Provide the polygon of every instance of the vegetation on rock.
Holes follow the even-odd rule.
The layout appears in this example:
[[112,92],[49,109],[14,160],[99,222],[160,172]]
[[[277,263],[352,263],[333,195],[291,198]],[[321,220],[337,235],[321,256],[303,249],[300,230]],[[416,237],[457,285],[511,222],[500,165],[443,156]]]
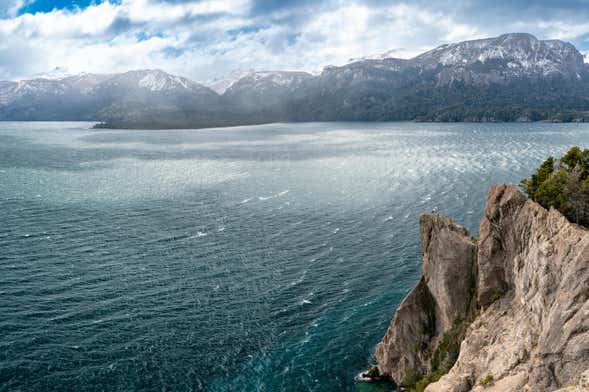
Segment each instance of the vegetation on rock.
[[551,156],[543,162],[530,178],[523,179],[520,183],[525,193],[532,199],[548,209],[553,207],[567,217],[569,221],[589,227],[589,149],[582,150],[576,145],[558,160]]
[[487,374],[486,376],[479,381],[479,385],[486,387],[492,385],[494,381],[494,378],[492,374]]
[[452,368],[458,357],[460,350],[460,345],[471,322],[462,320],[458,317],[453,321],[453,325],[451,330],[443,334],[441,339],[437,346],[431,347],[432,343],[431,339],[422,349],[425,358],[431,359],[432,370],[424,375],[418,373],[414,371],[408,371],[401,384],[410,392],[423,392],[428,385],[437,381]]

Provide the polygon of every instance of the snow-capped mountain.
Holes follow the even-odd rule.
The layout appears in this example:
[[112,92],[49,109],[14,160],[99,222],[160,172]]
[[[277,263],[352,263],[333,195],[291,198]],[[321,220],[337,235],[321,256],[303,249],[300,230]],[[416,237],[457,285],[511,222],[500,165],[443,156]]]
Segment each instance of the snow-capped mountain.
[[154,94],[168,92],[177,92],[181,91],[194,92],[211,91],[204,86],[185,78],[168,74],[159,70],[140,70],[117,74],[97,74],[83,73],[78,75],[52,78],[38,78],[16,82],[4,82],[0,87],[0,94],[6,94],[9,99],[16,99],[26,95],[30,96],[76,94],[89,95],[96,94],[101,90],[124,88],[134,90],[140,90]]
[[71,76],[74,76],[74,74],[70,72],[67,68],[61,67],[58,66],[47,72],[36,74],[34,75],[34,79],[59,79]]
[[155,107],[165,107],[181,110],[197,111],[205,107],[208,111],[211,106],[218,106],[218,95],[211,90],[191,80],[156,70],[141,70],[117,74],[83,74],[52,79],[46,78],[39,78],[14,82],[0,82],[0,119],[27,120],[54,120],[58,119],[69,120],[99,120],[116,112],[119,117],[124,115],[123,111],[134,112],[146,110]]
[[355,61],[342,66],[328,66],[318,75],[301,72],[284,71],[235,73],[206,87],[188,79],[156,70],[142,70],[116,74],[88,74],[51,78],[38,78],[16,82],[0,82],[0,119],[27,120],[91,120],[104,121],[113,126],[140,127],[194,127],[280,121],[383,120],[490,121],[556,119],[568,121],[589,118],[589,66],[572,44],[556,40],[540,40],[529,34],[519,33],[443,45],[410,59],[393,58],[395,51]]
[[6,96],[6,102],[12,101],[24,97],[33,98],[36,96],[50,95],[61,96],[69,94],[91,94],[93,88],[113,76],[111,75],[106,75],[88,74],[84,73],[79,75],[55,78],[38,78],[10,83],[11,82],[2,82],[7,84],[4,90],[0,89]]
[[204,86],[186,78],[173,75],[164,72],[160,70],[138,70],[136,71],[130,71],[125,73],[113,75],[102,83],[102,87],[119,87],[124,86],[127,88],[138,89],[153,92],[188,91],[195,92],[199,92],[205,89],[209,90]]
[[401,49],[392,49],[382,53],[375,53],[365,56],[357,58],[351,58],[348,60],[348,64],[359,62],[367,60],[382,60],[392,58],[396,58],[405,50]]
[[291,93],[303,85],[302,84],[311,79],[312,75],[306,72],[288,71],[266,71],[264,72],[251,72],[244,75],[230,85],[224,92],[224,96],[234,96],[242,94],[254,95],[262,99],[269,94]]
[[398,59],[385,56],[353,62],[339,67],[327,67],[309,86],[302,99],[290,105],[296,120],[398,120],[418,119],[442,121],[539,119],[550,117],[565,110],[573,112],[589,110],[589,69],[582,56],[571,44],[556,40],[539,40],[530,34],[514,33],[493,38],[468,41],[441,46],[410,59]]
[[240,71],[236,71],[223,78],[214,80],[204,84],[206,86],[221,95],[222,95],[232,88],[236,89],[245,88],[261,89],[270,88],[296,88],[305,80],[312,75],[306,72],[294,71],[250,71],[244,72]]
[[498,60],[505,61],[512,64],[512,67],[517,66],[524,68],[543,67],[547,73],[562,64],[575,63],[579,60],[578,52],[573,45],[557,40],[539,40],[532,35],[524,33],[512,33],[493,38],[475,40],[443,45],[418,56],[414,59],[426,65],[441,64],[445,66],[460,66],[472,64],[478,62],[484,63],[489,61]]
[[288,101],[296,97],[299,92],[303,91],[304,84],[312,80],[314,76],[305,72],[281,71],[275,71],[271,72],[252,72],[245,75],[230,85],[223,94],[224,101],[235,107],[238,106],[243,110],[252,110],[256,108],[261,108],[267,111],[275,111],[280,108]]
[[[365,77],[371,78],[371,70],[378,69],[401,73],[410,70],[417,70],[424,75],[434,76],[438,86],[447,85],[458,82],[470,85],[489,85],[495,83],[503,84],[520,78],[541,78],[560,77],[576,79],[587,73],[587,67],[584,62],[583,56],[572,44],[557,40],[540,40],[532,35],[524,33],[512,33],[493,38],[475,40],[443,45],[408,60],[390,57],[391,51],[372,58],[353,62],[342,67],[331,67],[330,74],[337,72],[348,74],[352,73],[357,82]],[[386,77],[393,80],[397,75],[390,75]]]
[[462,80],[474,83],[485,83],[504,81],[511,78],[524,77],[536,77],[559,76],[577,78],[584,72],[585,68],[583,57],[572,44],[557,40],[539,40],[530,34],[519,33],[515,34],[507,34],[494,38],[476,40],[444,45],[422,54],[411,60],[418,66],[431,69],[442,66],[450,72],[441,72],[440,83],[449,83],[456,80]]
[[226,90],[230,88],[231,86],[242,78],[250,74],[255,71],[233,71],[228,75],[222,78],[217,78],[207,82],[203,83],[206,86],[220,95],[224,94]]

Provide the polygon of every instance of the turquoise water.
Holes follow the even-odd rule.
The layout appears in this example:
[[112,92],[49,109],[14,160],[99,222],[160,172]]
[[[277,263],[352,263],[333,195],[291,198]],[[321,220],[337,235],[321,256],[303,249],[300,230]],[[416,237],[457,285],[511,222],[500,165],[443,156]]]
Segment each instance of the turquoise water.
[[419,277],[420,253],[417,224],[419,213],[437,209],[476,233],[488,187],[496,182],[517,182],[549,155],[558,155],[574,144],[589,146],[589,126],[581,124],[491,124],[343,123],[281,124],[197,131],[92,131],[87,123],[0,123],[0,390],[169,391],[355,391],[390,390],[389,386],[357,383],[354,377],[371,363],[373,349],[386,330],[397,305]]

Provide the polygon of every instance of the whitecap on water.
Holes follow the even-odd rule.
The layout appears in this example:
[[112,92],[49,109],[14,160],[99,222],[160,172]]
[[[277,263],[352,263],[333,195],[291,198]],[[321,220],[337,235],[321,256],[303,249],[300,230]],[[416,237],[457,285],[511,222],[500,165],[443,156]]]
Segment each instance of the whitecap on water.
[[289,284],[290,287],[295,286],[303,282],[305,278],[307,271],[308,270],[304,270],[301,276],[297,279],[293,281]]
[[189,239],[192,239],[204,237],[208,235],[208,233],[199,231],[196,231],[198,232],[194,235],[189,237]]
[[302,306],[306,304],[311,304],[310,297],[311,299],[314,295],[314,293],[312,292],[310,293],[309,293],[308,297],[303,299],[298,304]]
[[370,382],[374,381],[370,378],[363,375],[366,374],[366,371],[363,371],[356,375],[355,380],[359,382]]
[[305,344],[309,342],[311,337],[309,333],[307,332],[305,332],[305,336],[301,341],[300,343],[303,344]]

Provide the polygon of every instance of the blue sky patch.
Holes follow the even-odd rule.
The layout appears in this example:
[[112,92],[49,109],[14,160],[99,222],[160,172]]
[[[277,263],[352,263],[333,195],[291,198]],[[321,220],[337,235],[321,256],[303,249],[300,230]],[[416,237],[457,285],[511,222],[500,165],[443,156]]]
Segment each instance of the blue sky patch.
[[162,54],[163,53],[165,57],[171,58],[175,58],[181,56],[184,52],[184,50],[176,47],[170,46],[168,46],[162,50]]
[[[34,0],[19,10],[19,14],[23,14],[28,13],[34,14],[39,12],[43,13],[50,12],[55,9],[63,9],[72,10],[78,8],[83,9],[93,4],[98,4],[103,2],[103,0]],[[111,3],[115,3],[113,0]]]
[[138,33],[137,32],[136,37],[139,42],[148,40],[154,37],[163,38],[164,36],[164,34],[160,32],[156,33],[150,33],[143,31],[142,31]]

